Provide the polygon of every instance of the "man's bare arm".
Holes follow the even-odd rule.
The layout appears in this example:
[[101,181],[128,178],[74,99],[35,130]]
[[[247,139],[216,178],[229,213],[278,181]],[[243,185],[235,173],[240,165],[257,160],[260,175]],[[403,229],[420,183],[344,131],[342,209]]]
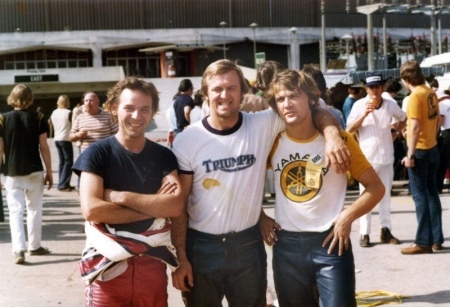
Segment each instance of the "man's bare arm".
[[69,134],[69,140],[72,142],[76,142],[87,136],[88,132],[84,130],[80,130],[80,131],[72,133]]
[[[0,166],[1,166],[3,162],[4,148],[4,140],[1,136],[0,139]],[[0,181],[0,183],[0,190],[2,186],[1,183]]]
[[345,143],[342,139],[339,132],[340,128],[338,121],[329,110],[320,107],[313,110],[313,118],[314,124],[319,131],[323,133],[326,141],[326,154],[328,162],[327,168],[331,162],[331,164],[337,173],[344,173],[348,170],[351,163],[351,155]]
[[405,128],[406,127],[406,123],[407,119],[406,119],[402,121],[398,121],[394,126],[394,129],[397,131],[401,133]]
[[82,213],[86,220],[92,222],[96,223],[119,224],[132,222],[152,218],[149,216],[126,207],[115,204],[104,200],[103,197],[104,191],[103,186],[104,182],[102,177],[90,172],[82,172],[80,182],[80,201]]
[[104,200],[110,202],[123,206],[142,213],[150,217],[176,217],[180,215],[183,207],[183,196],[182,189],[178,175],[177,170],[174,170],[164,177],[162,183],[162,188],[166,189],[162,192],[161,188],[156,194],[143,194],[131,192],[107,190],[104,191]]
[[51,161],[51,155],[49,146],[47,142],[47,134],[43,133],[39,136],[40,152],[46,169],[46,173],[44,179],[44,184],[48,182],[48,190],[52,189],[53,183],[53,179]]
[[333,231],[329,234],[323,243],[324,247],[332,239],[328,252],[330,254],[337,245],[339,249],[339,255],[342,255],[344,250],[349,249],[351,226],[354,221],[363,215],[371,211],[382,198],[385,193],[385,188],[379,177],[373,168],[370,168],[365,171],[356,179],[364,186],[365,190],[355,202],[340,213],[335,223]]
[[190,123],[190,117],[191,107],[189,106],[185,106],[184,109],[184,113],[185,119],[188,120],[186,121]]
[[346,131],[350,132],[348,133],[353,133],[357,131],[361,126],[367,116],[371,113],[372,113],[372,109],[368,109],[368,108],[366,105],[365,111],[361,116],[352,122],[349,122],[347,119],[347,124]]
[[172,225],[171,234],[172,242],[177,251],[177,255],[180,265],[174,273],[172,273],[172,281],[175,288],[182,291],[189,291],[192,286],[193,288],[193,276],[191,264],[189,262],[186,255],[186,235],[188,223],[187,204],[192,185],[193,175],[186,175],[182,174],[180,177],[181,185],[184,192],[184,204],[182,212],[180,216],[172,219]]
[[259,218],[258,224],[260,232],[266,244],[270,246],[275,245],[275,244],[278,240],[277,233],[275,232],[282,230],[280,225],[272,218],[265,213],[264,209],[261,209],[260,220]]
[[410,168],[415,166],[415,162],[414,159],[409,159],[408,156],[412,156],[414,155],[416,147],[419,137],[421,126],[420,121],[417,119],[412,118],[409,122],[408,130],[407,135],[407,148],[408,146],[407,157],[403,158],[401,163],[405,165],[406,168]]

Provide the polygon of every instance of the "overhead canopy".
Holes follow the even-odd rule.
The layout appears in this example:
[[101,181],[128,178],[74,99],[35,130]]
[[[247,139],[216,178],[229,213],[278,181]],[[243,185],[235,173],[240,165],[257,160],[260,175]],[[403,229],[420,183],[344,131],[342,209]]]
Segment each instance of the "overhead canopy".
[[158,53],[170,50],[176,50],[182,52],[186,52],[198,49],[205,49],[209,51],[225,50],[224,49],[223,47],[213,46],[211,45],[207,46],[203,44],[171,44],[169,45],[159,46],[141,49],[139,49],[140,52],[153,53]]
[[[422,71],[424,76],[427,77],[431,75],[432,74],[435,76],[442,76],[444,72],[444,69],[440,66],[435,66],[431,67],[422,67]],[[380,70],[378,71],[382,74],[382,78],[385,79],[390,78],[388,77],[399,79],[400,77],[400,70],[399,68],[395,68],[393,69],[388,69]],[[365,80],[369,72],[367,71],[357,71],[353,72],[350,72],[354,82],[358,82],[360,80]]]
[[[348,75],[341,70],[336,72],[330,73],[325,73],[324,75],[328,89],[334,87],[337,83],[341,82],[347,85],[355,84],[360,82],[362,80],[366,80],[367,75],[372,72],[366,71],[349,71]],[[441,66],[434,66],[432,67],[422,67],[422,71],[425,77],[432,75],[436,77],[443,76],[444,70]],[[400,69],[398,68],[379,70],[377,71],[382,74],[382,78],[385,79],[391,78],[400,79]]]
[[167,43],[155,42],[147,42],[143,43],[129,43],[120,45],[116,45],[104,48],[103,47],[103,51],[107,52],[112,51],[123,50],[125,49],[148,48],[158,47],[167,45]]
[[69,51],[86,52],[90,50],[89,48],[85,48],[72,46],[56,45],[42,45],[38,44],[40,45],[25,46],[23,47],[11,48],[3,50],[0,50],[0,55],[10,54],[40,50],[62,50]]

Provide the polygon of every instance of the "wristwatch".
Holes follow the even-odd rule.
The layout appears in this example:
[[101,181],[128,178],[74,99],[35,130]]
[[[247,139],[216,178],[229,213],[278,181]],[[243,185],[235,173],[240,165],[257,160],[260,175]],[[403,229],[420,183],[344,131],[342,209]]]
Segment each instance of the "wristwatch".
[[414,155],[407,155],[407,158],[411,160],[414,160],[415,156],[414,158]]

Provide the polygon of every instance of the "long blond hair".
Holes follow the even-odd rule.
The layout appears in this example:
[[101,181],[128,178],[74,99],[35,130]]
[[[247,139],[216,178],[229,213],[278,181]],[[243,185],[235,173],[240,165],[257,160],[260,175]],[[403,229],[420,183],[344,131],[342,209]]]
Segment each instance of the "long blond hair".
[[57,101],[57,107],[60,108],[69,108],[70,104],[70,101],[68,96],[66,95],[60,95]]
[[15,108],[19,108],[23,109],[27,108],[31,105],[32,105],[34,97],[33,93],[30,87],[24,84],[17,84],[13,89],[7,99],[7,104]]

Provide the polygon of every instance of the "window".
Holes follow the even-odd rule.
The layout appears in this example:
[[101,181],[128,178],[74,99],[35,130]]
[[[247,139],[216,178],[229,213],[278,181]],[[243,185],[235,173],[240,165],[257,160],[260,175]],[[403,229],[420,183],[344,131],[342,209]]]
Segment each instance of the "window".
[[148,55],[142,52],[138,52],[138,49],[127,49],[129,50],[109,51],[104,54],[106,66],[122,66],[124,70],[125,76],[142,76],[146,78],[155,78],[160,77],[159,60],[159,55]]
[[5,66],[4,64],[5,70],[13,70],[14,68],[14,63],[12,62],[5,62]]
[[42,50],[37,50],[4,55],[0,55],[0,70],[10,70],[35,69],[58,68],[66,68],[89,67],[90,52],[84,52],[60,50],[48,50],[44,49]]

